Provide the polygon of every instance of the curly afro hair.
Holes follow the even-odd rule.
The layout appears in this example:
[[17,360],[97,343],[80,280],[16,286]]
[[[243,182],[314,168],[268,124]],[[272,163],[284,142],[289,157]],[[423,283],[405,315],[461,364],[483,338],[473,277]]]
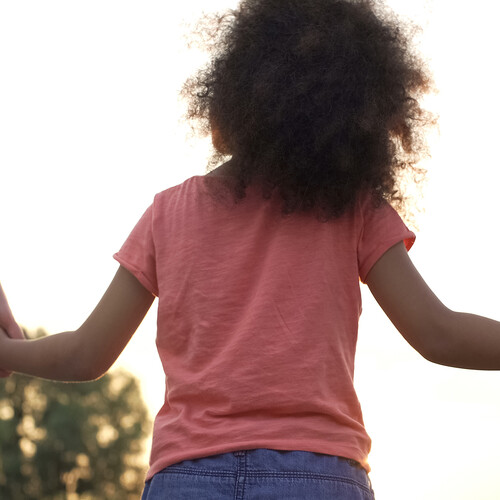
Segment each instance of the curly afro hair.
[[212,52],[212,61],[185,82],[182,94],[188,101],[187,117],[195,121],[203,133],[213,132],[214,149],[207,170],[232,157],[230,164],[231,189],[236,200],[244,197],[246,187],[254,182],[260,182],[264,198],[269,198],[276,188],[283,201],[283,213],[314,210],[321,221],[340,216],[352,206],[360,192],[372,192],[375,204],[387,199],[399,211],[404,210],[406,200],[400,187],[403,170],[418,174],[425,173],[417,164],[427,151],[424,138],[425,128],[435,122],[432,115],[421,107],[419,99],[435,87],[424,62],[412,47],[413,26],[400,20],[382,4],[373,0],[243,0],[237,9],[212,18],[206,42]]

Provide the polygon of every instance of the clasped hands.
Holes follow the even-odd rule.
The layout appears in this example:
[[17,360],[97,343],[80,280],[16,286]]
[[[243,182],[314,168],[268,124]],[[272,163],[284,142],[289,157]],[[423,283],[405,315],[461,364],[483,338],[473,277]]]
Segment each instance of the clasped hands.
[[[25,337],[22,330],[15,320],[1,285],[0,283],[0,338],[7,336],[13,339],[24,339]],[[11,372],[0,368],[0,377],[5,377],[10,376]]]

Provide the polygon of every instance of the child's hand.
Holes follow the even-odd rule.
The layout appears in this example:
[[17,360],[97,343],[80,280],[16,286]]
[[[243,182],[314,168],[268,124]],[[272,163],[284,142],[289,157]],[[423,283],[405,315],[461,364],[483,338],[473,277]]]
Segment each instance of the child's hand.
[[8,303],[7,299],[3,290],[0,283],[0,327],[3,327],[5,330],[11,323],[15,323],[14,317]]
[[[0,328],[0,350],[2,347],[2,340],[9,337],[6,331],[1,327]],[[6,377],[10,376],[11,372],[1,369],[0,370],[0,377]]]
[[[6,297],[0,283],[0,342],[4,337],[9,337],[15,339],[23,339],[25,338],[22,330],[16,322],[10,308]],[[0,368],[0,377],[7,377],[12,373]]]
[[0,327],[0,349],[2,348],[3,342],[5,339],[10,338],[8,334],[4,328],[2,327]]
[[[8,329],[4,328],[5,327],[0,326],[0,350],[3,349],[3,341],[6,339],[24,339],[26,338],[21,328],[14,322]],[[12,372],[5,370],[0,368],[0,378],[5,378],[11,375]]]
[[23,339],[25,338],[22,330],[16,322],[12,312],[9,306],[7,299],[0,283],[0,326],[6,333],[10,338],[17,339]]

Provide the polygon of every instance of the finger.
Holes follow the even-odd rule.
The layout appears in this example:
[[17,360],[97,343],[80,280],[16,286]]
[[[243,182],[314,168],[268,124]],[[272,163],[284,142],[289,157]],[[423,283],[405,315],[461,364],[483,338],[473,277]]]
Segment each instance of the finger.
[[[8,371],[3,369],[0,369],[0,378],[4,378],[10,376],[11,374],[12,373]],[[6,335],[7,333],[4,329],[0,327],[0,335]]]
[[14,322],[7,328],[5,330],[9,337],[13,339],[24,339],[26,338],[22,329],[18,324]]
[[24,332],[20,326],[12,320],[6,325],[2,325],[0,322],[0,333],[1,333],[12,339],[19,339],[23,340],[26,339]]
[[0,322],[6,325],[13,321],[14,317],[8,303],[6,296],[0,282]]

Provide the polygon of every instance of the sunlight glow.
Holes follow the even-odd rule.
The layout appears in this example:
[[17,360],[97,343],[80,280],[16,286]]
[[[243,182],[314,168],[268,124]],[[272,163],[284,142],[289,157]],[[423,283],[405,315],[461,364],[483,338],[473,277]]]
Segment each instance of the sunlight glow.
[[[112,258],[157,192],[204,171],[209,141],[188,141],[189,127],[182,122],[183,106],[177,98],[181,84],[204,60],[204,54],[186,49],[184,29],[204,10],[215,11],[238,4],[228,0],[185,1],[177,4],[156,0],[144,3],[117,0],[77,2],[30,0],[0,3],[0,64],[4,72],[0,84],[0,162],[2,166],[0,278],[18,321],[32,330],[41,326],[53,333],[77,328],[94,308],[118,267]],[[421,47],[433,70],[440,95],[429,98],[429,106],[440,115],[440,130],[431,140],[432,160],[426,163],[429,173],[416,244],[410,256],[430,286],[448,307],[499,318],[496,282],[500,279],[492,251],[498,247],[498,157],[495,150],[499,104],[493,97],[500,85],[496,62],[499,37],[492,3],[485,0],[470,3],[435,0],[391,0],[394,10],[422,25]],[[360,324],[356,385],[373,445],[370,463],[375,492],[383,500],[408,500],[495,500],[499,497],[498,476],[500,432],[499,374],[455,370],[430,364],[413,351],[399,335],[363,287],[364,312]],[[155,349],[155,305],[117,363],[138,375],[153,416],[162,404],[164,395],[164,374]],[[103,426],[100,436],[103,445],[115,437]],[[20,444],[28,456],[35,445],[28,440]],[[0,419],[12,418],[0,400]]]

